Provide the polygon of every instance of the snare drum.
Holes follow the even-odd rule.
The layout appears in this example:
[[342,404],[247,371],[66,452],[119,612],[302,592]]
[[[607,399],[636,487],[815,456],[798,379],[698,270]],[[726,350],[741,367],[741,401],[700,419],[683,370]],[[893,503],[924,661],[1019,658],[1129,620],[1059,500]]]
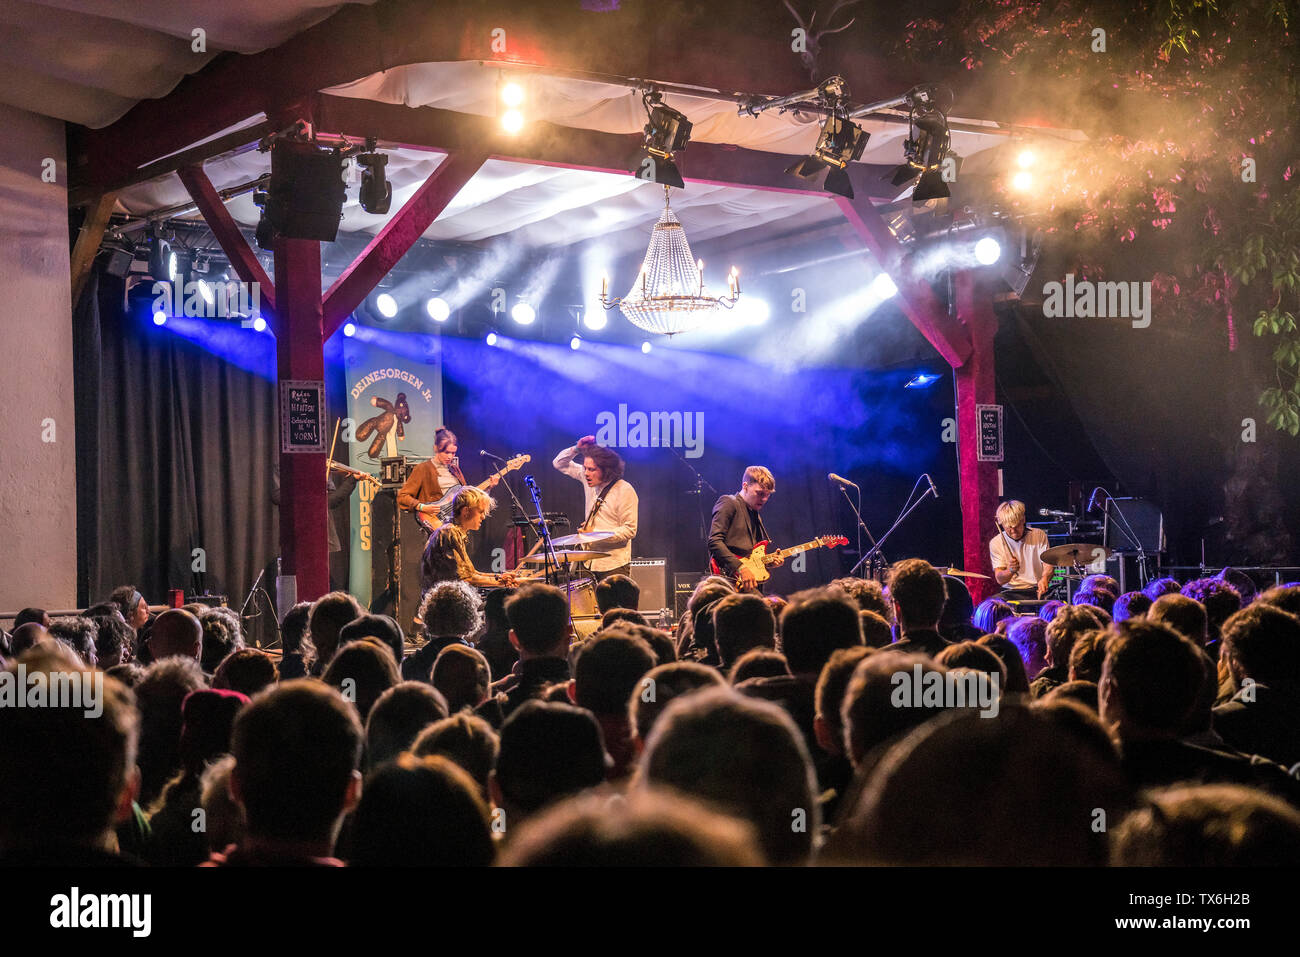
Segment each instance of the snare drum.
[[601,614],[597,605],[594,579],[584,578],[571,581],[565,587],[566,594],[569,604],[571,617],[575,619],[582,618],[599,618]]

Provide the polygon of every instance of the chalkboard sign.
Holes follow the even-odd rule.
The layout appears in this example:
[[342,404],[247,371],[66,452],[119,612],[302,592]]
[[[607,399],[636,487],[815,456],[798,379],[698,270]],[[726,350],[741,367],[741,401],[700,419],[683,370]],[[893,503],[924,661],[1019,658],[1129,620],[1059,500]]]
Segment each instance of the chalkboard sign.
[[977,405],[977,412],[979,427],[979,438],[978,461],[997,462],[1003,461],[1003,407],[999,405]]
[[300,452],[322,453],[327,451],[326,446],[324,409],[325,401],[323,381],[303,380],[283,380],[280,384],[280,423],[281,451],[289,453]]

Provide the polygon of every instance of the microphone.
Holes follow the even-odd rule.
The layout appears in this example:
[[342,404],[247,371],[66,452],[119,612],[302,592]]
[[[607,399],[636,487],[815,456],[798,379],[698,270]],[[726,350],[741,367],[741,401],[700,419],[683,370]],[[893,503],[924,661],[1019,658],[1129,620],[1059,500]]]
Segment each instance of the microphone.
[[860,491],[859,486],[847,479],[832,472],[827,476],[830,481],[846,486],[852,487]]
[[1055,510],[1044,508],[1040,508],[1039,511],[1040,516],[1060,518],[1073,518],[1075,513]]
[[504,461],[501,457],[489,452],[485,450],[480,450],[480,456],[484,457],[488,457],[494,459],[498,461]]
[[928,473],[925,473],[925,477],[928,481],[930,490],[936,499],[939,497],[936,486],[931,477]]
[[1086,510],[1087,514],[1093,512],[1096,508],[1098,492],[1103,491],[1102,487],[1096,487],[1093,491],[1088,503]]

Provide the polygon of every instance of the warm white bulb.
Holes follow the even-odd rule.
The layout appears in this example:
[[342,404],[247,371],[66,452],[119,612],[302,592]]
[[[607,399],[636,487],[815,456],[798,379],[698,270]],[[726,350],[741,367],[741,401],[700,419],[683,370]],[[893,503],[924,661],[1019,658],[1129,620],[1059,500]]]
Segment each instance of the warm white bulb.
[[522,113],[516,109],[511,109],[504,112],[501,117],[501,122],[503,129],[507,132],[512,134],[517,133],[523,128],[524,120]]
[[502,102],[508,107],[517,107],[521,105],[524,99],[524,92],[523,88],[520,84],[513,82],[505,84],[501,89],[501,94]]

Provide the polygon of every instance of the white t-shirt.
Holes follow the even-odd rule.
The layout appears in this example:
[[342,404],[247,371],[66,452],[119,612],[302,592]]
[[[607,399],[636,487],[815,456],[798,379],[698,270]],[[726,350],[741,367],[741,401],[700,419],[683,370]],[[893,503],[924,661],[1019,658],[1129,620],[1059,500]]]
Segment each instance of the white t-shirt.
[[1048,548],[1049,542],[1046,532],[1040,528],[1029,527],[1019,542],[1014,541],[1009,534],[1001,532],[989,542],[991,560],[994,569],[1009,569],[1013,555],[1019,563],[1019,569],[1003,588],[1036,588],[1044,573],[1046,567],[1041,558],[1042,553]]

